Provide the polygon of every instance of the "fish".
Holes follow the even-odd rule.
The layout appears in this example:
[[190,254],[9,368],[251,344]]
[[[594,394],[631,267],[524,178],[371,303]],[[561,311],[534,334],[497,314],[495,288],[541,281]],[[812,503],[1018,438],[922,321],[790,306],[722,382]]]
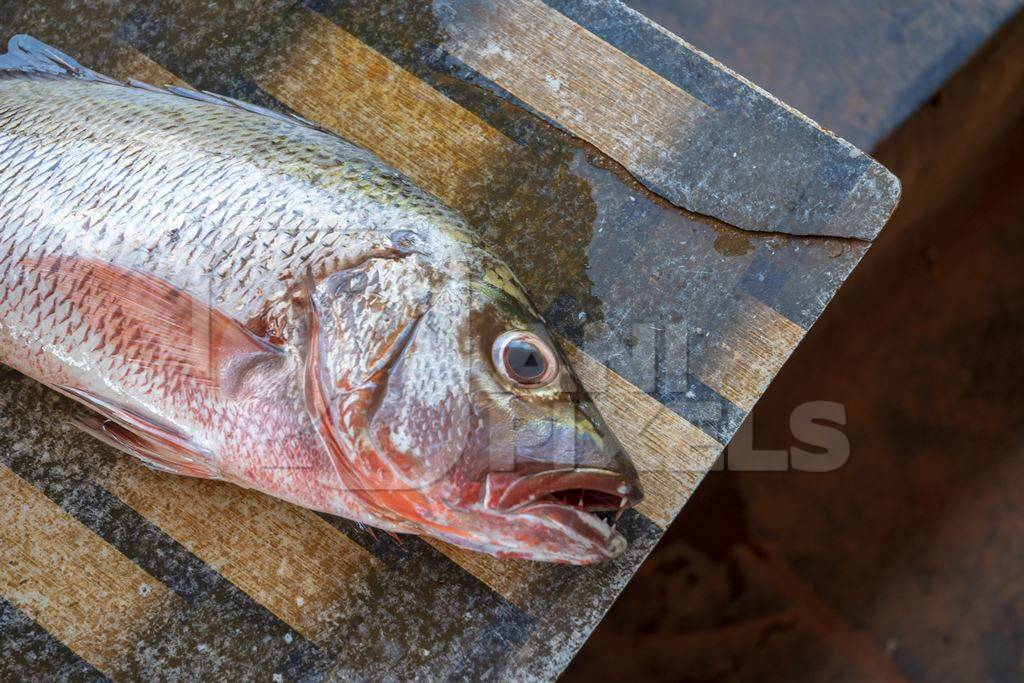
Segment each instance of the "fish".
[[520,281],[461,216],[366,150],[304,119],[208,92],[110,79],[28,35],[17,35],[0,60],[0,362],[85,406],[74,426],[160,472],[234,483],[304,507],[392,532],[422,535],[495,556],[583,565],[621,556],[628,543],[607,517],[636,505],[644,497],[636,469],[597,409]]

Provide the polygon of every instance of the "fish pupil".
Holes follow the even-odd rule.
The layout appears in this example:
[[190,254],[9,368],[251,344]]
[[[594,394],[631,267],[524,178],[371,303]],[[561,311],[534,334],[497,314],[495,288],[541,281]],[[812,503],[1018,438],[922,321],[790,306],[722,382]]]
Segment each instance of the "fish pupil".
[[528,382],[536,380],[544,374],[546,369],[546,364],[543,356],[534,345],[526,341],[517,340],[509,343],[506,352],[506,362],[510,373],[517,379]]

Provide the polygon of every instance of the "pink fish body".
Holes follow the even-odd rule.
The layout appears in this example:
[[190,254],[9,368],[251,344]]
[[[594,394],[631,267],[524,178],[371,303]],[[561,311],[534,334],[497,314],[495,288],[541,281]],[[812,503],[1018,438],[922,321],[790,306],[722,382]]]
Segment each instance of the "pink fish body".
[[460,546],[504,556],[573,563],[599,562],[623,552],[625,540],[593,512],[622,509],[641,499],[636,471],[599,416],[514,274],[483,247],[462,219],[366,151],[303,121],[205,93],[114,82],[31,38],[18,36],[0,63],[0,360],[91,408],[82,429],[161,471],[233,482],[302,505],[392,531],[430,535]]

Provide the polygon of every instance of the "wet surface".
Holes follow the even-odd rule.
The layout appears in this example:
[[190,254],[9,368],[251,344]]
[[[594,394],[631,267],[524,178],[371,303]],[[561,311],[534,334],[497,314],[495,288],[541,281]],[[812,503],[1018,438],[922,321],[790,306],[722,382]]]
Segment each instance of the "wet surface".
[[[289,107],[261,86],[308,37],[298,29],[313,14],[356,38],[484,122],[498,140],[508,139],[508,156],[483,159],[445,199],[464,214],[520,276],[556,330],[654,398],[722,443],[729,440],[747,411],[690,372],[687,360],[712,365],[734,353],[725,343],[746,302],[754,300],[800,332],[811,325],[870,245],[865,240],[752,232],[683,210],[650,192],[621,165],[547,121],[448,54],[432,3],[328,1],[209,2],[135,1],[0,6],[0,38],[23,31],[68,52],[89,68],[121,78],[136,74],[141,56],[191,85],[287,112]],[[632,511],[620,522],[631,549],[616,562],[595,568],[533,567],[529,594],[514,603],[425,543],[413,538],[399,544],[339,519],[330,523],[374,560],[354,581],[353,598],[316,639],[306,638],[223,577],[227,569],[206,563],[102,487],[103,473],[121,467],[118,457],[63,428],[70,406],[11,371],[0,372],[0,447],[4,463],[73,517],[171,589],[181,602],[154,618],[115,673],[140,676],[160,670],[203,675],[226,671],[300,678],[374,674],[400,678],[422,675],[501,677],[514,672],[542,677],[558,673],[662,532],[651,521]],[[825,174],[819,191],[844,193],[850,183],[833,187]],[[30,671],[35,650],[25,649],[19,661]],[[10,609],[12,625],[25,621]]]

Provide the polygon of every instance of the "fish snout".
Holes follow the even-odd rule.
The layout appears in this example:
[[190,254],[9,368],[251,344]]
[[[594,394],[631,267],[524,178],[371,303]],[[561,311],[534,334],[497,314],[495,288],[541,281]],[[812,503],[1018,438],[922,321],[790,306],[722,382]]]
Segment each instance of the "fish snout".
[[[510,471],[488,473],[485,483],[484,500],[486,507],[497,510],[508,510],[537,502],[568,504],[589,511],[616,511],[637,505],[644,497],[636,470],[622,446],[604,424],[596,410],[589,411],[577,408],[575,423],[554,428],[564,430],[572,444],[572,457],[539,458],[537,453]],[[563,440],[556,438],[551,441],[556,443]]]
[[576,432],[576,466],[580,468],[597,469],[616,474],[628,489],[633,504],[639,503],[643,497],[638,474],[625,449],[606,424],[594,406],[588,401],[577,407]]

